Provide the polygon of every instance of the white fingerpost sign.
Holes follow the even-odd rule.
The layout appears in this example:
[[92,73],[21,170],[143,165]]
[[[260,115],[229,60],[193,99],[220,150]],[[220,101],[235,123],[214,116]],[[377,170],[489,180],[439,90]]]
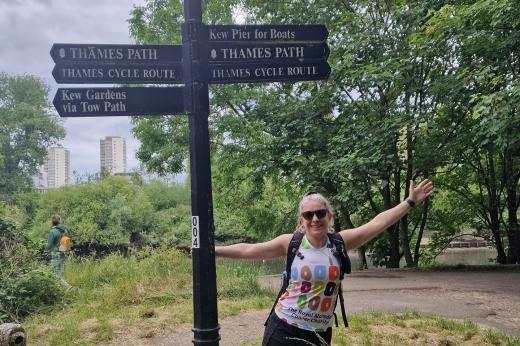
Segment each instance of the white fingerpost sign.
[[200,248],[200,243],[199,224],[199,216],[192,216],[192,226],[191,224],[192,230],[192,248]]

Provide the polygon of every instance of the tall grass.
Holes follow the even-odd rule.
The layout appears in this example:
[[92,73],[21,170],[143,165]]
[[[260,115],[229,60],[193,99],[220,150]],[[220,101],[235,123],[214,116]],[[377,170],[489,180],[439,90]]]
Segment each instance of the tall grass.
[[[101,260],[89,259],[70,260],[66,264],[65,279],[75,287],[62,297],[62,304],[52,312],[34,317],[25,324],[28,334],[28,345],[86,345],[108,344],[112,339],[122,337],[129,331],[143,338],[189,330],[193,318],[191,259],[179,251],[168,249],[141,252],[136,256],[126,257],[114,254]],[[387,315],[380,313],[349,315],[350,328],[335,328],[333,345],[489,345],[520,346],[520,340],[509,338],[498,332],[482,330],[471,323],[424,316],[412,312],[400,315]],[[222,260],[217,261],[217,280],[219,317],[223,318],[246,310],[270,308],[273,301],[273,293],[262,290],[257,283],[258,276],[272,271],[269,264]]]
[[459,321],[424,315],[414,312],[392,315],[373,312],[374,313],[353,315],[349,316],[350,329],[338,328],[334,329],[333,345],[454,345],[487,345],[520,346],[520,339],[508,336],[496,331],[478,328],[474,323],[467,321]]
[[[28,321],[27,328],[31,345],[92,345],[110,340],[118,331],[138,325],[144,329],[168,331],[183,323],[192,323],[192,274],[191,259],[175,249],[143,251],[138,256],[124,257],[118,254],[113,254],[101,260],[89,259],[82,259],[67,261],[65,269],[65,278],[74,288],[63,299],[63,303],[60,308],[49,314],[36,316]],[[219,307],[219,316],[223,317],[251,308],[265,308],[271,303],[272,293],[263,291],[257,284],[256,278],[263,273],[263,268],[244,262],[232,262],[217,266],[217,280]]]

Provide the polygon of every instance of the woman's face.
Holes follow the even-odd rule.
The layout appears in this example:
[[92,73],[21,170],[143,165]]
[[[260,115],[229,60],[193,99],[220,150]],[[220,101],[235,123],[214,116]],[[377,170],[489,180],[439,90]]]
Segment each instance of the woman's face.
[[326,207],[322,202],[316,201],[309,200],[309,201],[304,202],[300,214],[300,222],[303,226],[305,230],[306,234],[316,238],[321,238],[327,234],[332,217],[332,213],[328,212]]

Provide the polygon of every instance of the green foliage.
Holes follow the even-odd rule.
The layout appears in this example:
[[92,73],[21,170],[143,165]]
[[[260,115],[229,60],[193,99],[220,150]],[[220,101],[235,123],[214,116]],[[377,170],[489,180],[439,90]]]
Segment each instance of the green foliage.
[[[429,221],[429,227],[435,231],[430,234],[428,244],[421,259],[421,264],[426,265],[430,265],[434,263],[436,258],[448,245],[453,240],[458,236],[462,234],[479,236],[478,230],[478,223],[475,216],[475,212],[466,203],[462,203],[456,194],[448,190],[441,190],[436,193],[434,202],[435,213],[430,216]],[[438,179],[439,184],[443,184],[443,179]]]
[[190,205],[190,194],[189,187],[184,185],[175,184],[168,186],[160,180],[153,180],[143,185],[142,189],[144,193],[148,198],[152,204],[155,210],[162,210],[170,208],[174,208],[180,205]]
[[[245,169],[240,169],[234,174],[229,174],[219,169],[221,166],[217,164],[215,180],[214,196],[216,208],[215,213],[216,239],[223,242],[241,242],[255,240],[268,240],[281,234],[293,232],[296,226],[296,202],[299,191],[296,187],[273,178],[259,179],[252,181],[247,177],[254,173]],[[224,166],[224,170],[230,169]]]
[[164,242],[172,246],[189,246],[191,241],[190,222],[191,218],[190,195],[188,187],[177,184],[168,185],[158,180],[142,185],[135,184],[119,177],[108,177],[95,183],[77,185],[49,191],[41,195],[32,225],[29,233],[34,241],[41,244],[48,234],[52,215],[57,214],[61,216],[62,220],[72,236],[73,247],[80,250],[80,254],[98,250],[104,253],[116,250],[123,250],[130,247],[156,246]]
[[[520,90],[517,76],[520,68],[518,45],[520,38],[518,19],[520,13],[516,2],[512,0],[499,1],[473,1],[444,6],[433,12],[426,24],[424,35],[417,37],[426,44],[432,44],[451,53],[444,58],[454,66],[451,79],[458,88],[450,90],[452,96],[446,98],[445,111],[451,108],[451,112],[445,115],[456,115],[445,120],[446,130],[456,135],[453,143],[447,153],[452,156],[454,165],[445,169],[449,172],[443,180],[444,186],[453,193],[453,198],[473,212],[469,220],[479,235],[493,242],[497,250],[499,263],[520,263],[520,229],[517,216],[520,192],[519,176],[520,164],[520,120],[518,109]],[[505,246],[509,250],[506,256]]]
[[179,204],[177,207],[160,210],[155,213],[153,229],[154,231],[149,235],[151,243],[156,244],[161,240],[166,243],[171,245],[188,247],[191,246],[191,231],[190,227],[191,221],[191,205]]
[[188,152],[188,122],[186,117],[133,117],[131,120],[134,126],[133,131],[134,135],[141,140],[141,145],[136,153],[136,157],[145,164],[148,171],[157,173],[162,175],[182,172],[185,168],[183,163],[187,160]]
[[27,75],[21,76],[9,76],[0,72],[0,119],[2,119],[0,126],[0,198],[5,199],[6,195],[16,192],[30,190],[32,185],[31,178],[37,171],[38,166],[42,164],[46,154],[46,147],[64,137],[64,130],[57,117],[50,112],[50,107],[47,97],[49,91],[48,87],[35,77]]
[[19,322],[30,314],[47,311],[60,302],[63,290],[58,281],[52,276],[50,268],[44,267],[35,260],[35,256],[27,247],[27,240],[14,221],[5,216],[0,211],[0,275],[1,279],[0,284],[0,323]]
[[[296,1],[274,2],[247,0],[223,2],[221,8],[205,1],[203,18],[206,22],[229,23],[232,10],[239,7],[247,23],[278,24],[318,23],[326,25],[329,32],[331,78],[326,82],[213,86],[211,90],[211,130],[216,224],[239,236],[256,232],[261,240],[291,228],[289,218],[272,212],[271,203],[288,213],[292,208],[285,201],[312,187],[330,196],[343,228],[356,226],[368,221],[377,213],[393,207],[406,196],[410,179],[434,178],[442,202],[431,201],[427,209],[411,213],[370,248],[381,265],[398,266],[403,256],[407,266],[418,266],[424,233],[434,230],[435,249],[427,260],[458,232],[469,229],[492,241],[497,248],[500,263],[520,261],[520,228],[517,220],[519,193],[519,120],[518,7],[514,0],[457,2],[449,5],[442,2],[383,2],[357,1],[342,4],[336,1],[306,2]],[[169,118],[136,120],[133,129],[143,144],[140,149],[148,168],[160,173],[178,172],[187,155],[186,122]],[[178,29],[156,26],[166,12],[180,19],[182,10],[177,1],[163,2],[149,0],[131,19],[134,37],[141,42],[153,43],[165,37],[178,37]],[[292,194],[283,189],[268,187],[275,181],[275,186],[289,186]],[[262,220],[274,220],[271,225]]]

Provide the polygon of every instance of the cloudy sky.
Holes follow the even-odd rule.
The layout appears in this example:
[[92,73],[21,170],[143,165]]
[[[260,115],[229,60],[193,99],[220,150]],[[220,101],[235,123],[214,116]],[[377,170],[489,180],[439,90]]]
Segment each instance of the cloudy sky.
[[[56,84],[51,74],[54,64],[49,53],[53,43],[97,43],[124,44],[133,43],[129,35],[128,24],[129,14],[135,5],[144,5],[144,0],[0,0],[0,71],[10,75],[29,74],[37,76],[51,87],[50,100],[54,97],[57,88],[64,86]],[[67,136],[61,144],[71,151],[71,172],[75,170],[81,174],[98,172],[100,164],[99,155],[99,140],[107,136],[121,136],[126,139],[127,149],[128,171],[139,166],[134,154],[140,144],[132,135],[129,117],[104,117],[102,118],[69,118],[64,121]]]

